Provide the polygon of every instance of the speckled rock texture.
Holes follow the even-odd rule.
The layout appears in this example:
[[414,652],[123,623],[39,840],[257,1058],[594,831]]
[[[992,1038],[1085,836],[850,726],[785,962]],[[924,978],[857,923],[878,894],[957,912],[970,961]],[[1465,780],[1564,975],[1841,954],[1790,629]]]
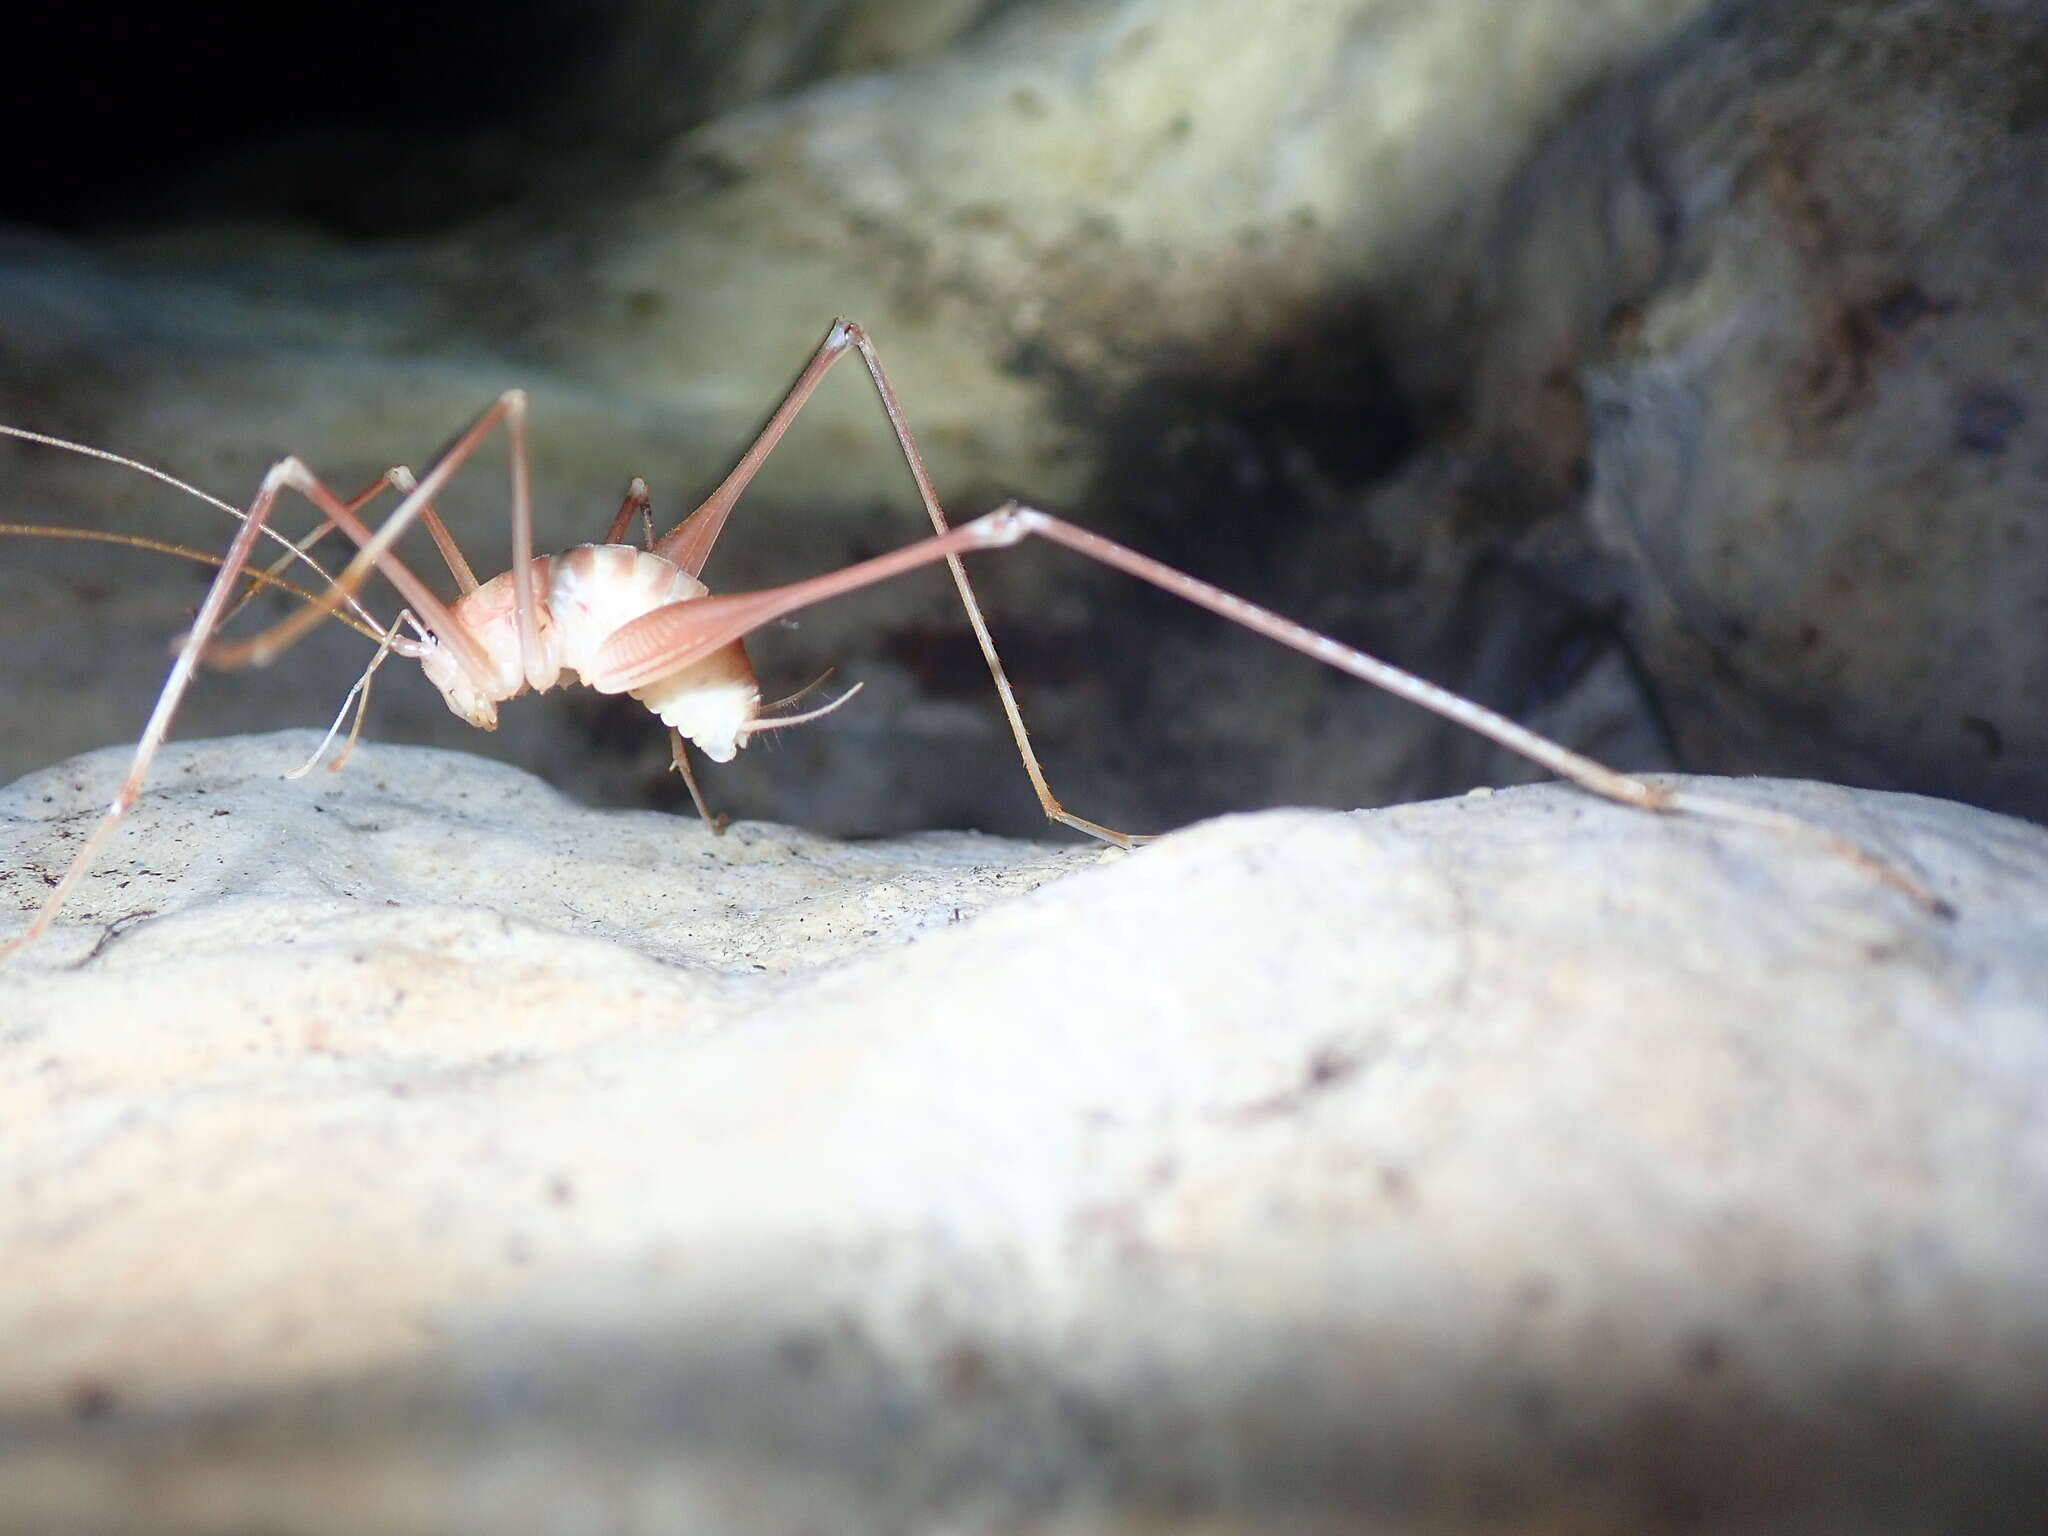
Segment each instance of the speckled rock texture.
[[1476,414],[1495,476],[1575,506],[1589,483],[1588,519],[1685,764],[1718,772],[1785,771],[1955,796],[2037,817],[2048,812],[2048,533],[2041,518],[2048,468],[2048,7],[1991,0],[1808,0],[1724,6],[1610,91],[1543,149],[1504,201]]
[[[716,839],[687,819],[576,809],[513,769],[450,754],[368,745],[339,777],[280,783],[311,735],[178,745],[63,927],[0,975],[0,1526],[44,1532],[157,1531],[2015,1531],[2036,1528],[2048,1485],[2048,832],[1954,804],[1777,781],[1694,781],[1695,788],[1800,810],[1909,862],[1958,908],[1939,922],[1826,855],[1767,833],[1644,816],[1550,785],[1363,814],[1276,812],[1199,825],[1131,856],[949,835],[854,846],[751,823]],[[0,901],[24,912],[121,771],[104,753],[38,774],[0,795]]]

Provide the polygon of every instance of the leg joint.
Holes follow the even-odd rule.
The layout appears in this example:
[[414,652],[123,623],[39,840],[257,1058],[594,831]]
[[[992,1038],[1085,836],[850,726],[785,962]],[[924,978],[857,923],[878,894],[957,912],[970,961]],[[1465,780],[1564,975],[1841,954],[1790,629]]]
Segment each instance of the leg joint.
[[264,479],[264,489],[273,492],[283,487],[289,486],[303,491],[314,482],[313,477],[305,464],[295,456],[289,456],[276,462],[267,473]]

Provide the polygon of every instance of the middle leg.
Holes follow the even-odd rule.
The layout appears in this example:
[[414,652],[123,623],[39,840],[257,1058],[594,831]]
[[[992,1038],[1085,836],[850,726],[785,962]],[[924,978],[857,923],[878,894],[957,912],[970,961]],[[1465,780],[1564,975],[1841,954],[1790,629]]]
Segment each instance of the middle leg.
[[[858,324],[837,318],[820,346],[734,469],[701,505],[653,547],[693,576],[700,574],[737,499],[831,367],[850,349],[858,352],[878,394],[936,536],[952,531],[899,401],[870,338]],[[963,563],[950,552],[944,558],[990,674],[1023,767],[1046,818],[1125,849],[1150,839],[1146,836],[1124,833],[1068,811],[1053,793],[1032,743],[1013,690]]]

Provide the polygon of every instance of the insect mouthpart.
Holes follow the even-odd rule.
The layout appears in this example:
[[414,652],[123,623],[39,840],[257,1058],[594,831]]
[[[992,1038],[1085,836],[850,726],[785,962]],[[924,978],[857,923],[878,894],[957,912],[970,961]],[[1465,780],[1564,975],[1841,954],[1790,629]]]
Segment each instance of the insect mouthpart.
[[450,710],[476,729],[495,730],[498,716],[496,702],[475,686],[451,650],[430,632],[423,641],[420,664],[426,677],[441,693]]

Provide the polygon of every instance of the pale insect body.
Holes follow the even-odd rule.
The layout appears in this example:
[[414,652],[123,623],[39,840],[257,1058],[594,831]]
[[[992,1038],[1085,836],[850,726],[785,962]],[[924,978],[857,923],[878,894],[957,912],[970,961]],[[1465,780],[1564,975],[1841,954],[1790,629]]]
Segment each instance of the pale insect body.
[[[24,930],[0,948],[2,960],[40,937],[135,799],[199,661],[226,667],[263,663],[327,615],[348,607],[380,647],[350,698],[365,701],[370,676],[390,652],[417,659],[452,711],[479,728],[494,729],[501,702],[572,682],[637,698],[670,728],[674,761],[706,822],[716,828],[689,767],[685,738],[715,761],[726,762],[755,734],[816,719],[845,703],[858,688],[804,715],[768,714],[743,644],[745,634],[789,613],[939,560],[948,563],[1026,771],[1046,817],[1127,849],[1141,840],[1067,812],[1050,789],[959,556],[1038,538],[1086,555],[1486,736],[1596,794],[1647,811],[1693,815],[1808,838],[1936,914],[1948,910],[1913,874],[1833,831],[1789,814],[1653,784],[1607,768],[1470,700],[1050,514],[1013,503],[956,528],[948,523],[874,347],[858,326],[838,320],[752,445],[707,501],[657,540],[645,483],[635,480],[604,542],[537,557],[533,551],[523,392],[509,391],[478,416],[419,481],[399,468],[349,502],[340,499],[294,457],[272,468],[243,519],[180,651],[115,798]],[[755,592],[712,595],[700,575],[736,500],[824,375],[849,350],[861,354],[935,532],[904,548],[810,579]],[[313,537],[337,527],[359,546],[354,559],[329,584],[300,611],[249,640],[223,641],[216,633],[244,577],[275,582],[278,569],[247,569],[258,536],[269,536],[312,565],[304,550],[264,526],[283,490],[302,494],[325,514]],[[509,572],[480,584],[431,506],[432,499],[494,427],[502,424],[510,441],[513,560]],[[426,525],[461,593],[445,603],[391,551],[415,521]],[[372,570],[383,573],[408,605],[389,627],[371,622],[355,596]],[[374,533],[355,513],[387,484],[403,493],[398,507]],[[124,463],[191,491],[162,472],[24,429],[0,427],[1,433]],[[645,550],[620,542],[636,514],[646,531]]]
[[[614,633],[657,609],[710,595],[705,583],[653,552],[617,545],[585,545],[551,556],[537,557],[530,568],[539,612],[539,677],[529,685],[537,692],[580,681],[607,692],[599,652]],[[628,692],[716,763],[731,762],[761,714],[761,691],[742,642],[738,641]],[[478,687],[449,648],[433,644],[420,658],[424,672],[457,715],[480,729],[495,729],[498,704],[525,692],[530,683],[523,668],[512,575],[508,571],[458,600],[451,611],[487,653],[491,667],[488,687]]]

